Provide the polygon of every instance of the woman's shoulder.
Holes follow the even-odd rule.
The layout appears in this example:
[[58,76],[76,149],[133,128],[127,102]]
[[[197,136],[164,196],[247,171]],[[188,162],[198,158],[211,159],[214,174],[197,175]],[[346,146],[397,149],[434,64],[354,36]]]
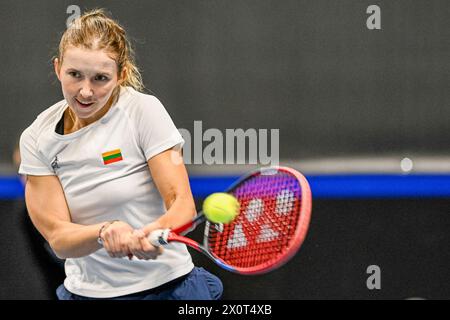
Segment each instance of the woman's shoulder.
[[41,132],[55,125],[59,120],[62,115],[62,113],[66,104],[65,100],[61,100],[49,107],[42,111],[35,119],[28,128],[32,129],[37,133]]
[[32,145],[36,146],[42,142],[43,137],[48,137],[49,132],[55,129],[56,124],[58,120],[58,115],[62,115],[65,105],[65,100],[62,100],[49,107],[40,113],[30,125],[26,128],[22,132],[20,136],[20,145]]
[[162,102],[154,95],[141,92],[137,91],[129,87],[124,88],[124,92],[119,99],[123,99],[124,103],[121,103],[121,106],[124,111],[131,115],[139,115],[143,113],[153,112],[157,112],[162,109],[164,109]]

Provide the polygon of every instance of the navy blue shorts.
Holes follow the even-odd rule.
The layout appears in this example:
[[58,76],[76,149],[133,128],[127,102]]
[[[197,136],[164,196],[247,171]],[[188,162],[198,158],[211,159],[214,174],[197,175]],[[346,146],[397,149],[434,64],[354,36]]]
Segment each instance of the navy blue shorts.
[[105,299],[99,298],[93,298],[76,295],[68,291],[63,284],[57,288],[56,293],[59,300],[218,300],[222,296],[223,288],[221,280],[216,276],[201,268],[195,267],[191,272],[184,276],[176,279],[158,287],[144,291],[123,296]]

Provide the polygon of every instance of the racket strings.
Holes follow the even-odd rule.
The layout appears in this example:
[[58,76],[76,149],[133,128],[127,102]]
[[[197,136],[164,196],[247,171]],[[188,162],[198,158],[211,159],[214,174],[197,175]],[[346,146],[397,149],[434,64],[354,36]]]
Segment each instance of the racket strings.
[[232,192],[241,204],[240,215],[230,224],[224,225],[220,233],[213,224],[210,228],[208,241],[210,249],[214,254],[230,265],[244,268],[256,266],[272,261],[287,250],[295,233],[301,205],[301,189],[297,179],[287,173],[279,172],[274,175],[258,175],[251,178],[241,184]]

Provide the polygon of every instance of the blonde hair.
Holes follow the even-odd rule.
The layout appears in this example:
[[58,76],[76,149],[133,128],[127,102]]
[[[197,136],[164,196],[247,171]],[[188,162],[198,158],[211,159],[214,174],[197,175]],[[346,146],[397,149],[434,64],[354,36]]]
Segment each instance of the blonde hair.
[[112,54],[117,64],[119,76],[124,69],[124,76],[120,85],[133,87],[136,90],[141,92],[145,89],[140,72],[135,63],[134,58],[134,52],[123,27],[107,15],[103,9],[95,9],[85,13],[81,16],[72,22],[63,34],[58,48],[58,52],[55,58],[58,58],[61,66],[63,59],[65,50],[70,46],[77,47],[83,47],[89,49],[103,49]]

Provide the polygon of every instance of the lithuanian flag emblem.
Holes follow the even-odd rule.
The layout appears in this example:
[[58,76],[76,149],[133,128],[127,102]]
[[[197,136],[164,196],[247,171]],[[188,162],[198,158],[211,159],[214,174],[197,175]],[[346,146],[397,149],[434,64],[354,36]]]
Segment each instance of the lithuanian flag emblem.
[[117,162],[123,160],[122,156],[121,151],[120,149],[115,149],[117,150],[114,150],[103,153],[102,154],[103,161],[105,165],[106,165]]

